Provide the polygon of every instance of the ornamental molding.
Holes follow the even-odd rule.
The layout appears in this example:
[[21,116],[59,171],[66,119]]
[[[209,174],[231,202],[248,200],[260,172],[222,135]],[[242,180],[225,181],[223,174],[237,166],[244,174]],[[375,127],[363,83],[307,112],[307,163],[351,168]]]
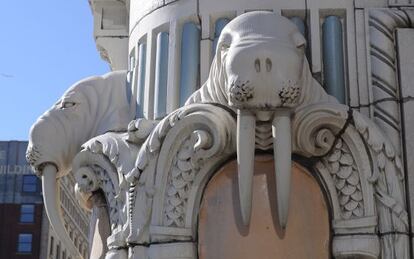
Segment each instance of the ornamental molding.
[[[150,221],[144,221],[148,226],[141,226],[142,218],[140,218],[141,213],[135,213],[131,223],[134,229],[150,228],[146,238],[139,233],[132,232],[128,242],[143,244],[152,240],[164,241],[172,237],[166,233],[182,228],[191,229],[196,225],[197,219],[190,216],[195,197],[194,186],[199,186],[199,182],[208,180],[200,177],[208,173],[212,174],[218,165],[229,158],[235,145],[235,139],[234,132],[235,122],[231,115],[224,108],[206,104],[194,104],[177,110],[166,117],[157,125],[141,149],[136,161],[136,167],[139,173],[128,178],[132,185],[141,186],[147,190],[145,194],[136,188],[134,208],[141,208],[148,204],[148,199],[152,200]],[[174,237],[180,240],[192,240],[193,233],[189,233],[184,232]]]
[[414,3],[410,0],[388,0],[388,4],[389,6],[402,7],[409,7],[414,6]]
[[401,153],[401,124],[400,103],[402,99],[399,87],[398,78],[398,67],[395,31],[400,28],[414,28],[414,9],[408,9],[374,8],[372,9],[367,9],[368,15],[369,43],[369,61],[371,69],[370,83],[371,99],[371,113],[374,120],[389,138],[390,138],[398,153]]
[[[348,107],[338,104],[325,104],[311,105],[296,113],[293,119],[294,130],[293,152],[314,161],[312,167],[321,180],[330,201],[329,207],[332,217],[332,253],[335,258],[350,256],[373,258],[391,258],[394,253],[400,258],[408,258],[408,221],[404,201],[403,180],[401,173],[401,163],[391,143],[369,119],[355,111],[349,111]],[[176,112],[183,115],[172,114],[159,123],[141,148],[145,154],[140,157],[151,156],[148,163],[144,163],[132,170],[135,174],[130,180],[133,191],[131,206],[132,212],[128,222],[132,227],[127,240],[128,247],[146,258],[163,258],[159,253],[166,251],[172,258],[186,254],[183,258],[197,258],[197,220],[201,197],[210,177],[227,161],[236,155],[235,130],[236,118],[229,110],[209,104],[196,104],[181,108]],[[211,148],[215,150],[208,159],[200,161],[200,152],[208,152]],[[200,128],[209,126],[205,134],[200,132]],[[222,128],[221,134],[213,134],[210,132],[221,132],[216,127]],[[220,120],[214,117],[218,114],[222,116]],[[222,144],[220,148],[213,147]],[[143,161],[138,158],[135,162]]]

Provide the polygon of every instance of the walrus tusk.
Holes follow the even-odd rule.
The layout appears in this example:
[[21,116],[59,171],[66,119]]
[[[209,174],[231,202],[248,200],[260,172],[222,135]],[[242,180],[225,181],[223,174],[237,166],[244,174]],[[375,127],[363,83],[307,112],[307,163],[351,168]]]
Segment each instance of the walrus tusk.
[[279,226],[285,229],[287,224],[289,209],[289,201],[291,185],[291,152],[292,148],[291,143],[291,124],[290,111],[286,110],[276,110],[272,123],[272,131],[274,154],[275,173],[276,185],[276,194]]
[[42,186],[45,209],[48,216],[50,222],[55,232],[61,241],[64,242],[71,254],[77,256],[76,258],[82,259],[83,257],[79,252],[73,243],[65,229],[59,203],[60,197],[59,185],[57,182],[57,168],[51,164],[47,164],[42,171]]
[[252,196],[253,180],[255,148],[255,133],[256,119],[255,115],[248,111],[242,110],[238,110],[237,129],[237,152],[238,174],[239,197],[242,221],[245,226],[249,225],[250,221],[251,212]]

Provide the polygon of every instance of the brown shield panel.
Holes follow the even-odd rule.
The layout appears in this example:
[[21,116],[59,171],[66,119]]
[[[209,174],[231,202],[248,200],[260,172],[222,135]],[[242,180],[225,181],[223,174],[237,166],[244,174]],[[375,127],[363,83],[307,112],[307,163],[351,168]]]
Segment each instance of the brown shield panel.
[[199,247],[199,259],[272,259],[276,258],[291,259],[306,258],[313,259],[330,258],[330,238],[328,209],[320,187],[312,175],[304,168],[297,163],[293,163],[292,174],[292,186],[290,200],[290,208],[287,228],[284,232],[278,227],[276,209],[274,167],[271,155],[256,156],[253,190],[252,212],[250,226],[246,227],[242,225],[238,196],[237,167],[237,161],[231,161],[221,168],[210,181],[206,188],[202,199],[199,218],[199,231],[198,235]]

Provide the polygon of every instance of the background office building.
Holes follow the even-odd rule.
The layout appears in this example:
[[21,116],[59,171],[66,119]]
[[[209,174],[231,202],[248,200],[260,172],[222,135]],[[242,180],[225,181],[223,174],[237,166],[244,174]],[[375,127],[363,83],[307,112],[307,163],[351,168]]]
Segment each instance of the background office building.
[[[0,258],[14,259],[15,258],[68,259],[72,258],[65,246],[57,237],[50,225],[43,205],[43,201],[41,183],[40,179],[33,173],[25,158],[25,154],[27,147],[27,141],[0,141]],[[89,250],[88,241],[88,229],[89,215],[79,207],[75,199],[73,190],[74,180],[68,177],[63,177],[60,193],[61,205],[63,210],[67,230],[78,249],[86,258]]]

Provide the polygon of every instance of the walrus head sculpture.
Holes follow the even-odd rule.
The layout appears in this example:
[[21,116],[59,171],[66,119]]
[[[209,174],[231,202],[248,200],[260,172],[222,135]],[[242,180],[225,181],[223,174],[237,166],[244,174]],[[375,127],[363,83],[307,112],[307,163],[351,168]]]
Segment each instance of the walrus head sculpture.
[[59,202],[59,178],[67,174],[71,169],[72,160],[80,150],[82,144],[88,140],[109,131],[117,131],[126,130],[128,124],[132,119],[132,115],[127,97],[126,72],[112,72],[103,76],[87,78],[75,84],[65,92],[61,99],[40,117],[31,128],[30,137],[26,158],[34,170],[41,178],[46,210],[51,223],[55,231],[71,250],[71,254],[80,254],[69,238],[63,225]]
[[296,110],[315,102],[328,101],[335,101],[327,95],[317,81],[313,79],[305,54],[306,40],[295,25],[288,19],[271,12],[258,11],[244,14],[237,17],[224,28],[218,41],[215,58],[213,61],[208,79],[204,85],[190,97],[187,103],[202,102],[220,103],[237,111],[237,150],[240,200],[242,218],[245,225],[249,224],[251,211],[252,183],[254,167],[254,155],[257,144],[256,131],[265,124],[271,125],[274,153],[278,215],[280,227],[285,228],[287,223],[290,188],[291,162],[291,118]]

